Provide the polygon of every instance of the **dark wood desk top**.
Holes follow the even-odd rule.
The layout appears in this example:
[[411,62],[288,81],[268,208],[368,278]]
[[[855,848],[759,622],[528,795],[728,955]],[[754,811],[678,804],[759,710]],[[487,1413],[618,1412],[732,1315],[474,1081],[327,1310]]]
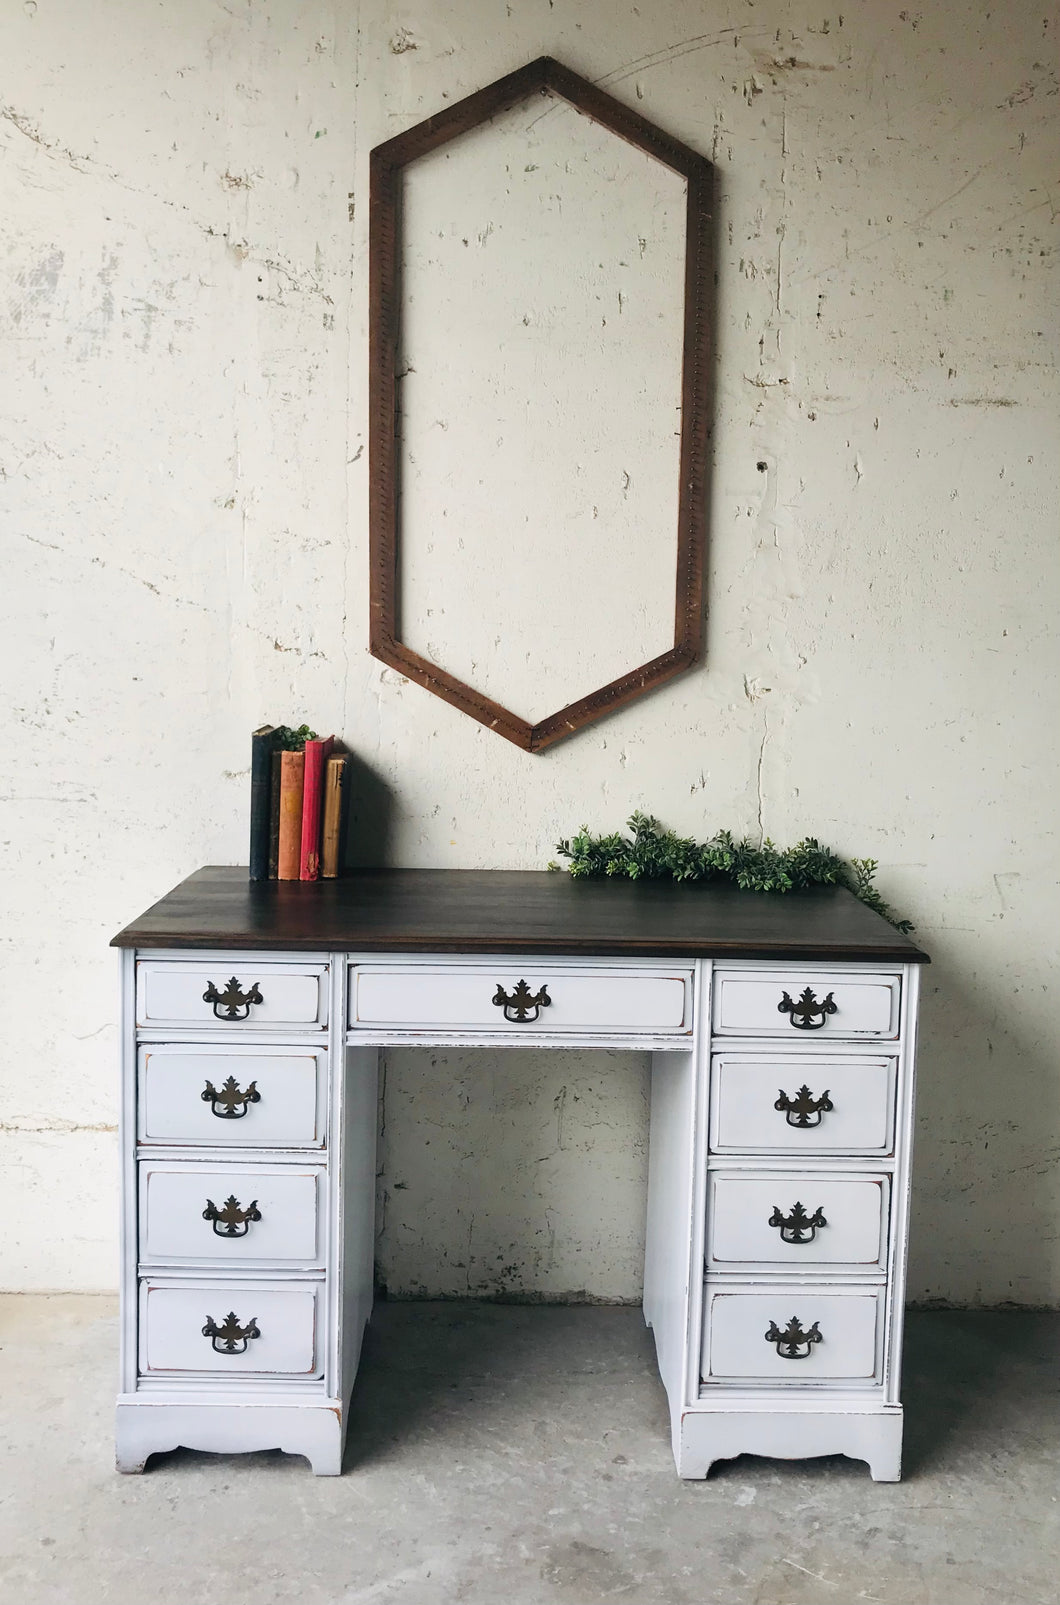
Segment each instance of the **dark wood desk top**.
[[394,869],[354,872],[339,880],[314,882],[249,882],[245,867],[205,867],[189,877],[112,939],[117,947],[440,953],[543,953],[608,956],[928,962],[926,954],[843,888],[821,888],[784,895],[744,892],[727,885],[615,880],[572,880],[566,872]]

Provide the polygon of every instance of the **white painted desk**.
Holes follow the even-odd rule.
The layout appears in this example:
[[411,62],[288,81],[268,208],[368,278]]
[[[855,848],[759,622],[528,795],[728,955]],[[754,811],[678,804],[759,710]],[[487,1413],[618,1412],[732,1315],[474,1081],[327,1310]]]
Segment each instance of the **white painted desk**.
[[326,883],[247,883],[245,869],[207,869],[190,878],[116,938],[123,961],[123,1356],[117,1427],[118,1468],[140,1472],[151,1453],[179,1446],[226,1452],[277,1447],[307,1456],[318,1475],[340,1473],[350,1396],[372,1298],[378,1049],[389,1044],[628,1048],[652,1054],[652,1099],[644,1313],[654,1333],[680,1476],[704,1477],[713,1461],[746,1452],[785,1457],[842,1453],[867,1460],[877,1481],[899,1478],[902,1430],[899,1386],[920,950],[842,890],[766,898],[725,888],[571,882],[567,876],[507,872],[373,871]]

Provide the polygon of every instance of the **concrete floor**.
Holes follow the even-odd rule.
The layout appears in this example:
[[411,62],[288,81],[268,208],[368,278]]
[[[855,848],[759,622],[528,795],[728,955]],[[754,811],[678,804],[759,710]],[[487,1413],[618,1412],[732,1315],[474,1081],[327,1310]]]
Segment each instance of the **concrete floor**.
[[745,1458],[718,1466],[706,1483],[680,1483],[673,1473],[662,1390],[637,1309],[504,1307],[474,1304],[382,1304],[376,1311],[359,1384],[344,1477],[315,1480],[302,1460],[274,1454],[219,1458],[180,1451],[154,1459],[142,1478],[114,1474],[110,1439],[117,1325],[113,1301],[96,1297],[25,1297],[0,1299],[0,1455],[0,1598],[4,1605],[287,1605],[583,1605],[616,1599],[642,1605],[847,1605],[862,1600],[898,1605],[1058,1605],[1060,1590],[1060,1316],[1018,1314],[914,1313],[908,1325],[906,1478],[901,1485],[874,1485],[861,1464],[838,1458],[789,1464]]

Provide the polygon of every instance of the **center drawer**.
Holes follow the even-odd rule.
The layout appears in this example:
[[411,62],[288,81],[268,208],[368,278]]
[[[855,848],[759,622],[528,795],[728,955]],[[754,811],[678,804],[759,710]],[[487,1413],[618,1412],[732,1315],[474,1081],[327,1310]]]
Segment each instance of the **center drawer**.
[[515,1037],[522,1035],[647,1036],[691,1036],[692,1027],[692,971],[675,969],[598,969],[532,961],[522,964],[418,968],[398,965],[358,965],[350,970],[350,1030],[388,1029],[415,1033],[427,1030],[460,1033],[501,1033]]
[[148,1265],[220,1263],[231,1266],[265,1266],[288,1269],[310,1269],[324,1266],[324,1167],[220,1164],[151,1161],[139,1163],[140,1262]]

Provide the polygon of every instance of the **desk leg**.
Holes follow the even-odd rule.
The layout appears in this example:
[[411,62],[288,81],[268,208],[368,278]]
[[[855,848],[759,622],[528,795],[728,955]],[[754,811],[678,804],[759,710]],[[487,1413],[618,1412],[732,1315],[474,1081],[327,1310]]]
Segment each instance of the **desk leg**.
[[333,1192],[334,1251],[333,1265],[337,1296],[333,1359],[342,1406],[343,1439],[348,1422],[350,1397],[359,1363],[363,1336],[373,1305],[378,1076],[378,1048],[346,1048],[341,1088],[337,1089],[340,1107],[335,1127],[341,1134],[338,1169]]
[[690,1244],[692,1223],[695,1108],[695,1053],[657,1053],[652,1056],[652,1082],[648,1203],[644,1284],[644,1316],[654,1335],[660,1373],[668,1396],[674,1433],[679,1434],[684,1403],[689,1320]]

